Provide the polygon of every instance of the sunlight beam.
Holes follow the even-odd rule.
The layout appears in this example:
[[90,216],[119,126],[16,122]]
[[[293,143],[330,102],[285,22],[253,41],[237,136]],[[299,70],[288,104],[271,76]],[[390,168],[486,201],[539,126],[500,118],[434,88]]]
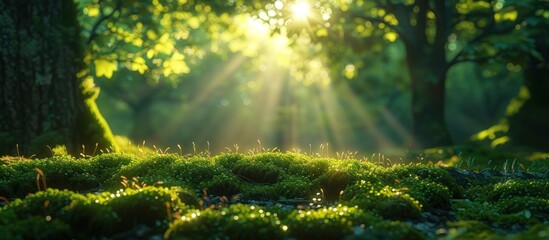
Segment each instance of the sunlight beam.
[[311,7],[309,3],[303,0],[302,0],[295,2],[291,7],[291,11],[294,18],[298,21],[306,21],[311,14]]

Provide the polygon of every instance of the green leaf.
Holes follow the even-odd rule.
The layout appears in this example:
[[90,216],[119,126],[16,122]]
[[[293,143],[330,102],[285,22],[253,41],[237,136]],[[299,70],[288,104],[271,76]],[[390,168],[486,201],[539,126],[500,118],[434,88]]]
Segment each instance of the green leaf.
[[531,212],[528,210],[524,210],[523,213],[526,219],[530,219],[531,217]]
[[107,78],[111,78],[113,74],[114,71],[118,69],[118,64],[115,62],[113,62],[101,59],[95,59],[94,62],[95,68],[95,72],[97,77],[105,76]]

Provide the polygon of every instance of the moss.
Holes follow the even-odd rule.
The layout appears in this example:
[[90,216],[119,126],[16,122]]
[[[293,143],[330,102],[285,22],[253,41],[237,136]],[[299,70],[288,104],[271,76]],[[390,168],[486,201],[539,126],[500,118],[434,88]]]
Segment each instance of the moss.
[[211,159],[200,157],[194,157],[190,158],[178,158],[174,163],[169,169],[165,169],[166,173],[173,179],[191,186],[199,186],[204,187],[204,184],[213,180],[215,176],[222,174],[229,174],[230,172],[226,169],[218,165]]
[[243,154],[237,153],[228,153],[226,154],[222,154],[215,157],[214,160],[216,164],[224,167],[227,169],[232,170],[233,166],[235,166],[237,162],[238,162],[245,157]]
[[204,211],[192,211],[181,217],[180,220],[174,222],[166,232],[165,239],[284,239],[285,234],[281,227],[281,222],[277,214],[256,206],[251,206],[236,204],[227,208],[219,209],[207,209]]
[[513,236],[508,237],[509,240],[513,240],[532,239],[549,239],[549,224],[545,223],[541,223],[533,226],[525,232],[517,234]]
[[233,175],[231,174],[222,173],[222,174],[214,176],[213,179],[202,185],[207,190],[208,194],[213,194],[219,196],[225,196],[230,197],[242,191],[242,188],[240,183],[241,181]]
[[377,239],[381,240],[386,239],[397,239],[416,240],[427,239],[424,235],[414,228],[407,224],[399,221],[382,221],[368,228],[355,228],[354,233],[345,237],[345,240],[354,240],[365,239],[372,240]]
[[157,181],[167,181],[171,179],[170,174],[170,170],[175,162],[179,157],[175,155],[156,155],[148,158],[137,160],[139,161],[133,161],[128,164],[123,166],[118,173],[113,176],[108,182],[108,184],[111,188],[120,186],[120,181],[122,175],[128,178],[132,178],[135,177],[139,179],[139,181],[151,184]]
[[176,193],[178,196],[181,202],[188,206],[192,208],[199,208],[200,206],[196,193],[190,189],[179,187],[172,187],[170,190]]
[[[24,199],[15,201],[4,209],[4,211],[0,211],[0,219],[6,218],[5,213],[11,213],[14,221],[18,221],[29,218],[39,218],[44,223],[52,221],[62,221],[69,226],[74,237],[80,238],[87,236],[103,236],[110,232],[111,227],[116,223],[116,219],[110,207],[96,202],[97,198],[93,195],[85,196],[66,190],[49,189],[28,196]],[[41,233],[36,236],[41,239]],[[76,236],[81,234],[81,237]],[[20,224],[27,224],[23,222]]]
[[492,192],[494,187],[494,184],[486,184],[484,185],[480,185],[472,186],[465,190],[464,193],[464,198],[472,201],[481,202],[485,202],[489,201],[488,198],[488,193]]
[[289,165],[287,170],[289,174],[294,175],[306,177],[312,180],[316,179],[325,173],[330,167],[334,160],[332,159],[302,159],[293,162]]
[[180,201],[177,192],[164,188],[146,187],[138,190],[130,189],[123,189],[111,194],[106,203],[113,209],[119,219],[115,227],[115,232],[127,231],[133,229],[139,225],[155,228],[166,229],[174,213],[180,212],[187,207]]
[[532,217],[536,215],[549,215],[549,199],[545,199],[530,197],[517,197],[515,198],[503,200],[497,203],[499,205],[500,213],[505,214],[516,214],[516,213],[529,215]]
[[[56,156],[46,159],[7,161],[0,166],[0,195],[10,198],[37,191],[35,166],[41,168],[45,173],[49,187],[61,187],[85,192],[96,191],[108,177],[113,183],[110,188],[120,189],[120,176],[138,177],[139,186],[116,191],[84,195],[73,192],[51,189],[33,194],[21,200],[16,200],[0,209],[0,224],[4,218],[25,225],[24,218],[43,218],[47,216],[68,226],[70,238],[115,238],[146,229],[151,235],[157,236],[169,228],[167,236],[176,239],[227,238],[245,239],[254,238],[299,239],[326,238],[351,239],[425,239],[423,235],[409,225],[409,221],[417,223],[423,220],[421,210],[430,208],[450,210],[460,222],[449,223],[448,238],[464,239],[477,236],[492,238],[503,237],[493,232],[512,234],[548,221],[549,205],[546,190],[548,180],[515,180],[470,187],[462,193],[471,200],[454,199],[443,169],[421,165],[408,165],[385,168],[364,161],[319,159],[281,154],[266,154],[262,161],[238,154],[227,154],[212,158],[200,157],[186,158],[174,155],[157,154],[139,157],[121,154],[106,154],[80,160],[69,156]],[[208,194],[228,197],[242,193],[240,201],[265,200],[274,205],[276,200],[300,198],[307,199],[322,187],[325,194],[318,203],[326,209],[306,210],[287,210],[290,206],[252,209],[248,206],[237,204],[222,209],[216,201],[212,205],[215,209],[199,210],[198,193],[204,187]],[[242,167],[275,171],[278,175],[277,181],[265,182],[245,181],[232,172]],[[325,196],[340,189],[344,190],[339,203],[353,207],[329,206]],[[277,215],[275,220],[254,222],[258,209]],[[143,182],[150,184],[157,180],[165,181],[169,188],[141,187]],[[484,223],[487,228],[474,229],[476,222]],[[276,164],[275,155],[289,159]],[[428,217],[439,212],[434,210],[423,216]],[[259,175],[255,172],[246,170],[246,174]],[[305,170],[299,171],[298,166],[303,166]],[[275,235],[264,235],[269,231]],[[345,212],[354,209],[355,213]]]
[[549,189],[549,180],[510,180],[502,183],[495,184],[492,191],[488,193],[488,201],[497,201],[503,199],[508,199],[516,197],[522,197],[529,196],[527,197],[549,198],[549,191],[546,190]]
[[343,196],[343,200],[351,205],[356,205],[362,209],[368,211],[372,211],[388,219],[400,220],[407,219],[416,219],[420,217],[422,207],[419,202],[406,193],[401,189],[397,189],[387,186],[380,188],[379,186],[369,185],[369,183],[363,181],[361,182],[349,187]]
[[[78,142],[85,146],[90,151],[83,154],[92,154],[96,145],[98,149],[103,150],[109,149],[111,151],[118,151],[118,147],[111,130],[103,116],[101,114],[97,106],[95,101],[100,90],[94,86],[93,78],[87,78],[82,81],[80,88],[84,103],[84,108],[79,116],[77,120],[77,129],[79,129],[78,136],[79,141]],[[72,154],[81,153],[81,146],[72,146]]]
[[451,177],[449,173],[443,169],[439,167],[431,165],[419,164],[411,164],[407,165],[396,165],[387,173],[388,181],[390,181],[390,178],[401,179],[417,179],[415,180],[425,179],[429,180],[447,187],[451,193],[451,197],[456,198],[462,197],[463,191],[462,187],[457,184],[455,180]]
[[110,154],[104,154],[96,156],[90,159],[92,170],[96,175],[99,182],[103,183],[110,179],[120,171],[122,167],[131,163],[135,161],[139,161],[135,155],[121,154],[112,153]]
[[284,222],[287,226],[287,229],[289,236],[297,239],[341,239],[345,236],[353,233],[355,227],[368,227],[380,221],[379,217],[373,215],[358,208],[339,205],[339,206],[307,211],[299,210],[292,211],[285,219]]
[[494,233],[489,226],[482,222],[477,221],[473,220],[466,221],[449,222],[448,225],[449,228],[447,234],[443,239],[454,239],[458,240],[479,239],[493,239],[502,238]]
[[27,196],[24,200],[17,199],[6,208],[14,211],[18,217],[24,217],[36,215],[43,216],[43,217],[50,216],[55,219],[61,218],[64,214],[63,209],[71,204],[72,201],[86,202],[86,198],[82,195],[66,190],[59,190],[50,188],[45,191],[41,191]]
[[453,200],[452,208],[456,213],[457,218],[461,220],[473,220],[480,221],[497,225],[507,228],[516,225],[524,226],[534,224],[539,222],[538,218],[533,218],[531,213],[522,212],[516,213],[504,214],[505,211],[502,211],[499,204],[493,204],[486,202],[482,203],[465,200]]
[[274,185],[267,185],[253,184],[247,183],[242,186],[242,192],[244,199],[263,200],[275,200],[279,198],[279,195],[278,195]]
[[52,187],[62,189],[68,189],[76,191],[83,191],[99,187],[100,183],[96,177],[97,172],[92,168],[90,162],[80,159],[76,159],[69,156],[57,156],[43,160],[33,161],[35,167],[37,167],[42,170],[46,177],[48,187]]
[[0,165],[0,196],[9,197],[9,198],[16,197],[20,197],[24,196],[29,193],[34,192],[38,190],[36,184],[36,172],[31,164],[24,164],[24,162],[32,161],[30,160],[17,161],[19,162],[16,164],[4,165]]
[[281,172],[276,166],[267,162],[260,163],[250,160],[246,160],[239,162],[233,167],[232,171],[235,175],[243,180],[251,183],[264,184],[271,184],[276,183],[279,179]]
[[38,190],[36,180],[37,174],[35,167],[43,171],[48,187],[76,190],[87,190],[98,187],[100,185],[89,162],[79,159],[75,159],[69,156],[56,156],[51,158],[39,160],[23,160],[7,165],[0,166],[2,170],[0,173],[0,195],[11,197],[21,197]]
[[419,203],[427,208],[431,208],[450,209],[450,199],[451,195],[450,191],[447,187],[435,182],[428,180],[424,180],[404,179],[396,186],[402,190],[409,194],[410,196],[419,201]]
[[[4,224],[0,224],[0,235],[4,239],[71,239],[73,236],[70,226],[66,223],[57,219],[46,220],[46,218],[41,216],[29,216],[31,217],[20,219],[10,219],[9,223]],[[2,218],[6,218],[5,214],[1,214]]]
[[296,177],[292,176],[274,185],[274,190],[280,199],[281,198],[291,199],[294,198],[305,198],[309,197],[312,193],[313,189],[311,187],[312,183],[308,178],[302,177]]
[[266,165],[270,165],[274,166],[279,169],[287,170],[292,163],[296,161],[296,158],[300,158],[301,155],[297,155],[289,153],[268,152],[252,155],[245,158],[247,159],[262,165],[264,164]]
[[354,179],[350,174],[345,171],[339,170],[330,170],[321,176],[315,181],[323,190],[326,199],[331,201],[339,199],[341,192],[348,186],[352,183]]

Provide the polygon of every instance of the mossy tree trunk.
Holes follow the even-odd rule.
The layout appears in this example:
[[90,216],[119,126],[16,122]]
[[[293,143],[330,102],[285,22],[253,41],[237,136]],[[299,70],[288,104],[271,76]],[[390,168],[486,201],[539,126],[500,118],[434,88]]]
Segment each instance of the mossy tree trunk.
[[76,17],[76,6],[72,0],[4,0],[0,4],[0,110],[0,155],[47,156],[51,154],[48,147],[53,148],[58,145],[65,145],[70,154],[82,153],[82,146],[86,145],[88,155],[98,142],[100,148],[106,148],[113,145],[112,134],[97,109],[94,101],[98,91],[93,88],[93,81],[89,78],[85,84],[76,76],[83,66],[82,60],[83,52],[80,42],[79,26]]

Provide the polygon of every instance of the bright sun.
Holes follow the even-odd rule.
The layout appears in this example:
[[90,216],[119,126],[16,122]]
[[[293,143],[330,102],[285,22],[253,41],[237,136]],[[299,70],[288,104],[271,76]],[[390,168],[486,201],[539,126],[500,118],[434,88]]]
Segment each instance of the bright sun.
[[307,20],[311,13],[311,8],[308,2],[302,0],[295,2],[291,7],[291,9],[292,13],[296,20],[301,21]]

